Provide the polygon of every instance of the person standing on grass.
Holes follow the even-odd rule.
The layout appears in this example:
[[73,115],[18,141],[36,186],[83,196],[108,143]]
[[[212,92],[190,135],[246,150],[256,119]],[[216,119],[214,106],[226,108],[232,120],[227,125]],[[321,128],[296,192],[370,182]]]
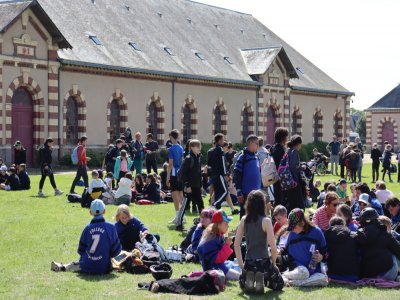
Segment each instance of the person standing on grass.
[[178,217],[179,207],[182,201],[183,197],[183,191],[182,183],[179,182],[178,177],[178,173],[181,166],[184,153],[182,146],[178,143],[179,137],[179,131],[175,129],[170,132],[170,136],[172,145],[168,150],[168,157],[167,180],[167,185],[171,192],[174,205],[175,213],[176,213],[175,218],[170,222],[178,226]]
[[43,146],[39,149],[39,163],[41,170],[41,178],[39,184],[39,188],[38,197],[45,197],[43,190],[44,183],[47,176],[50,178],[50,182],[54,190],[56,196],[62,195],[64,193],[58,189],[55,182],[54,175],[52,168],[52,154],[54,142],[52,138],[48,138],[45,142]]
[[208,159],[207,164],[211,169],[211,180],[213,184],[214,192],[214,205],[217,209],[221,208],[221,204],[225,200],[228,193],[227,183],[228,179],[228,171],[226,165],[226,161],[225,154],[222,148],[225,142],[224,139],[224,134],[219,133],[214,136],[215,147],[209,150],[208,155]]
[[393,183],[391,176],[391,163],[392,147],[389,143],[385,146],[385,150],[383,154],[383,159],[382,163],[383,171],[382,180],[385,181],[385,175],[388,174],[389,180],[389,182]]
[[332,175],[334,174],[337,176],[339,176],[338,172],[339,156],[339,155],[341,144],[338,140],[336,135],[333,135],[332,140],[327,146],[326,148],[329,153],[330,153],[331,171]]
[[77,151],[78,159],[77,170],[75,178],[72,183],[70,190],[70,194],[75,194],[75,187],[78,182],[81,178],[83,179],[85,188],[88,188],[88,183],[87,166],[88,160],[89,162],[91,158],[86,156],[86,146],[88,138],[86,136],[82,136],[79,141],[78,145],[76,146],[78,147]]
[[382,152],[378,149],[378,147],[377,143],[374,143],[371,151],[372,169],[372,182],[374,183],[378,181],[379,179],[379,174],[380,160],[382,156]]
[[16,141],[14,145],[14,163],[17,167],[21,164],[26,164],[26,150],[22,145],[20,141]]
[[[274,136],[275,142],[270,152],[274,160],[277,170],[278,170],[281,161],[286,151],[285,147],[288,140],[289,133],[287,129],[282,127],[280,127],[275,130]],[[274,204],[277,205],[282,204],[283,197],[282,192],[280,181],[277,181],[277,182],[273,184],[273,188],[275,201]]]
[[362,171],[364,155],[364,146],[362,143],[360,138],[358,136],[355,140],[356,145],[359,152],[361,158],[358,165],[357,172],[358,182],[362,182]]
[[150,174],[152,169],[154,173],[158,175],[157,164],[157,152],[159,148],[158,142],[153,139],[153,135],[150,133],[148,134],[147,135],[147,143],[145,144],[146,154],[146,162],[147,174]]
[[345,158],[344,160],[345,154],[345,150],[346,150],[348,146],[347,143],[347,139],[344,138],[340,147],[339,153],[339,157],[340,173],[340,178],[345,178]]
[[145,154],[144,147],[141,141],[141,133],[139,132],[138,131],[135,135],[135,141],[134,141],[132,146],[132,150],[134,154],[134,160],[133,164],[136,171],[136,174],[142,174],[143,164],[143,162]]
[[132,164],[132,161],[128,155],[127,151],[122,149],[121,154],[121,155],[117,157],[114,169],[114,177],[117,181],[119,184],[120,179],[124,177],[128,173],[131,168]]
[[260,162],[256,154],[259,146],[258,136],[251,135],[247,137],[246,143],[246,147],[243,151],[239,156],[234,167],[234,181],[237,192],[238,200],[240,204],[240,217],[242,218],[245,214],[245,205],[247,197],[253,190],[258,190],[262,188]]

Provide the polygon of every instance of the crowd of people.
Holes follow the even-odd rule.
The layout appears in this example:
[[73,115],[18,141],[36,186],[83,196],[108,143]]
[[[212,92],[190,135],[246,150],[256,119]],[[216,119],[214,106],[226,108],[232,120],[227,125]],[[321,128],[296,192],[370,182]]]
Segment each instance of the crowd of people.
[[[89,183],[86,151],[87,137],[81,138],[72,155],[76,157],[77,171],[69,193],[75,195],[75,187],[81,178],[91,200],[89,213],[94,217],[84,230],[79,243],[80,262],[65,265],[53,262],[52,271],[79,271],[92,274],[104,274],[111,270],[111,258],[117,256],[121,250],[130,251],[149,233],[147,227],[130,213],[129,206],[132,202],[139,204],[158,204],[170,199],[173,203],[173,224],[176,230],[184,230],[185,214],[188,210],[200,215],[199,221],[188,234],[190,245],[185,249],[187,261],[200,262],[204,271],[220,269],[228,280],[238,281],[246,293],[263,293],[265,288],[280,290],[285,286],[326,286],[330,281],[355,283],[364,278],[380,279],[389,282],[399,281],[400,237],[400,201],[386,186],[384,181],[386,173],[391,178],[391,158],[393,154],[391,145],[387,144],[383,155],[374,144],[371,156],[373,163],[373,188],[362,182],[362,160],[364,149],[358,139],[355,144],[340,143],[335,136],[326,149],[330,153],[331,173],[341,177],[324,183],[314,178],[319,163],[326,163],[319,151],[313,151],[313,164],[300,161],[302,138],[298,135],[290,136],[286,128],[276,128],[274,145],[264,145],[263,139],[253,135],[248,136],[244,150],[236,152],[223,134],[215,134],[212,148],[207,152],[206,166],[201,164],[201,141],[189,140],[185,148],[181,147],[179,130],[171,130],[167,144],[168,160],[163,166],[163,170],[158,176],[157,163],[158,145],[151,134],[147,134],[147,143],[143,146],[140,133],[135,133],[135,141],[129,128],[105,154],[103,170],[92,170]],[[56,186],[51,165],[52,140],[48,139],[39,151],[42,175],[39,192],[40,197],[44,181],[48,175],[57,196],[62,193]],[[26,165],[22,163],[8,170],[1,165],[1,178],[7,177],[1,188],[14,190],[16,178],[25,172]],[[107,203],[118,205],[114,224],[107,223],[104,218]],[[239,215],[240,219],[237,228],[228,229],[233,217],[227,215],[221,206],[229,206],[232,215]],[[379,165],[382,159],[383,170],[382,182],[379,179]],[[144,161],[147,169],[146,175],[141,171]],[[205,194],[209,194],[209,203],[204,202]],[[237,267],[232,262],[236,258]]]

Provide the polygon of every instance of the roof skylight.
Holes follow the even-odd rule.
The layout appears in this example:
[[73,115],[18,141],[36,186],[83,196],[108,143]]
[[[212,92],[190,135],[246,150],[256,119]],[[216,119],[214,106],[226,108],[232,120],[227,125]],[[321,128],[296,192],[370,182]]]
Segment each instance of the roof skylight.
[[102,45],[101,41],[100,40],[97,36],[93,35],[90,35],[89,38],[90,39],[97,45]]

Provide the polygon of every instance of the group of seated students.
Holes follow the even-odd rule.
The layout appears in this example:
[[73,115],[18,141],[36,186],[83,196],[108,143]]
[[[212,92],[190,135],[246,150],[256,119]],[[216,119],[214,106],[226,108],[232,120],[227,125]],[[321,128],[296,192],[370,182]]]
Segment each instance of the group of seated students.
[[11,191],[26,190],[30,190],[30,178],[26,170],[26,164],[12,165],[9,168],[4,164],[2,159],[0,159],[0,190]]
[[161,191],[161,186],[158,175],[154,174],[137,174],[134,180],[131,172],[125,173],[122,178],[118,178],[118,184],[116,190],[113,190],[113,182],[115,178],[113,173],[109,172],[103,180],[103,170],[93,170],[91,173],[91,180],[88,189],[88,193],[92,199],[102,199],[107,204],[114,204],[118,205],[123,204],[130,205],[130,203],[134,202],[138,204],[159,204],[165,196],[165,193]]

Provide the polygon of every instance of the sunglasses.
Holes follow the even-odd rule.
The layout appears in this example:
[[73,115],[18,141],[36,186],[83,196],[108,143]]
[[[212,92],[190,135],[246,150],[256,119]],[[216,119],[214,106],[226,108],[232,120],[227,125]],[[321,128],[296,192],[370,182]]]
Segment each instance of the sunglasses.
[[336,207],[341,203],[335,202],[337,203],[335,203],[330,204],[334,207]]

